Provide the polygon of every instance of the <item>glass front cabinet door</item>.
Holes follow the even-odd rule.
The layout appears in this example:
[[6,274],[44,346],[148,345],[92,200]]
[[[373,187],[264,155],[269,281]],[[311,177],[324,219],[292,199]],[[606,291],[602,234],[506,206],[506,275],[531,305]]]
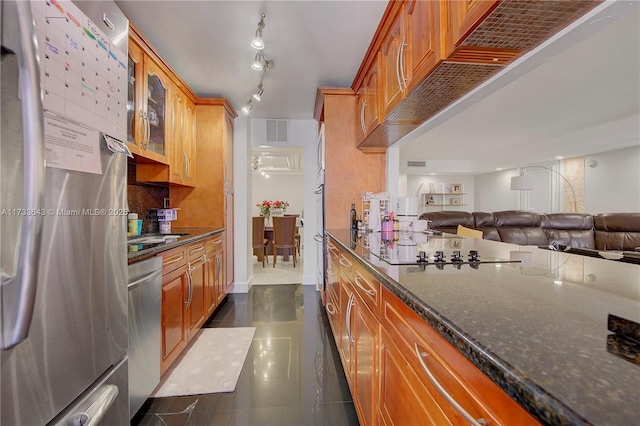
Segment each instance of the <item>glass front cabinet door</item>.
[[127,114],[128,121],[127,128],[127,141],[132,152],[140,157],[160,163],[168,164],[168,159],[166,145],[167,120],[168,78],[162,70],[150,57],[146,56],[141,47],[134,42],[130,40],[129,47],[129,70]]

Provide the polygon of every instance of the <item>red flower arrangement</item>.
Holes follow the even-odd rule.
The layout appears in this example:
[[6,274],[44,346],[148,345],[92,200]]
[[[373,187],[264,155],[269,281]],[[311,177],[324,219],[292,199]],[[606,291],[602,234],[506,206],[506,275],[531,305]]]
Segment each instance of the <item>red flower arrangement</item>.
[[273,201],[264,200],[260,203],[256,204],[259,209],[261,215],[266,217],[270,216],[270,212],[271,208],[278,208],[284,210],[289,206],[289,202],[279,200]]

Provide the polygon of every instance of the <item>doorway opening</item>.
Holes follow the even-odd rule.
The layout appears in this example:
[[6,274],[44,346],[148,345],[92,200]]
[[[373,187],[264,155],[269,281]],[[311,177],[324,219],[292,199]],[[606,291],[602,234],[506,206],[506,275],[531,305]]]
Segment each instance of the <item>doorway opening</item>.
[[[293,215],[297,217],[296,228],[301,237],[297,241],[302,244],[304,229],[304,196],[303,177],[304,171],[303,146],[252,146],[251,167],[252,177],[251,216],[261,216],[261,209],[257,206],[270,202],[272,207],[270,211],[278,215]],[[300,247],[294,268],[292,253],[285,250],[278,250],[275,268],[273,266],[273,242],[271,239],[267,250],[267,257],[269,261],[264,268],[262,262],[256,254],[251,253],[253,273],[252,285],[269,284],[287,284],[302,283],[304,269],[303,254],[304,246]],[[267,218],[265,222],[265,236],[269,239],[273,238],[272,222]],[[274,210],[274,202],[285,202],[285,211]]]

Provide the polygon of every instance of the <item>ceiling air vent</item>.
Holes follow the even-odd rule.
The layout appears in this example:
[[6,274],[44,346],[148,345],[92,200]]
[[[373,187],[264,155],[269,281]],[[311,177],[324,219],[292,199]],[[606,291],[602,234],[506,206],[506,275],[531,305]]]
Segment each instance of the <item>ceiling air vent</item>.
[[284,143],[288,142],[288,120],[284,120],[266,119],[267,131],[267,142],[275,142]]
[[422,167],[422,168],[426,167],[426,161],[413,161],[409,160],[407,163],[407,166],[410,167]]

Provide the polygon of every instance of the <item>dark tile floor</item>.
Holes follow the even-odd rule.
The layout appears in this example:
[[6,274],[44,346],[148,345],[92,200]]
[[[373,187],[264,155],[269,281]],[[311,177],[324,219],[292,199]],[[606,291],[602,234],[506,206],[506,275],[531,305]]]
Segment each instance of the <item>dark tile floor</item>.
[[276,426],[293,425],[358,425],[358,420],[326,315],[321,305],[319,294],[313,286],[288,285],[254,285],[248,294],[232,294],[204,327],[256,327],[255,336],[234,392],[170,398],[150,398],[133,419],[132,425],[156,426],[272,425]]

